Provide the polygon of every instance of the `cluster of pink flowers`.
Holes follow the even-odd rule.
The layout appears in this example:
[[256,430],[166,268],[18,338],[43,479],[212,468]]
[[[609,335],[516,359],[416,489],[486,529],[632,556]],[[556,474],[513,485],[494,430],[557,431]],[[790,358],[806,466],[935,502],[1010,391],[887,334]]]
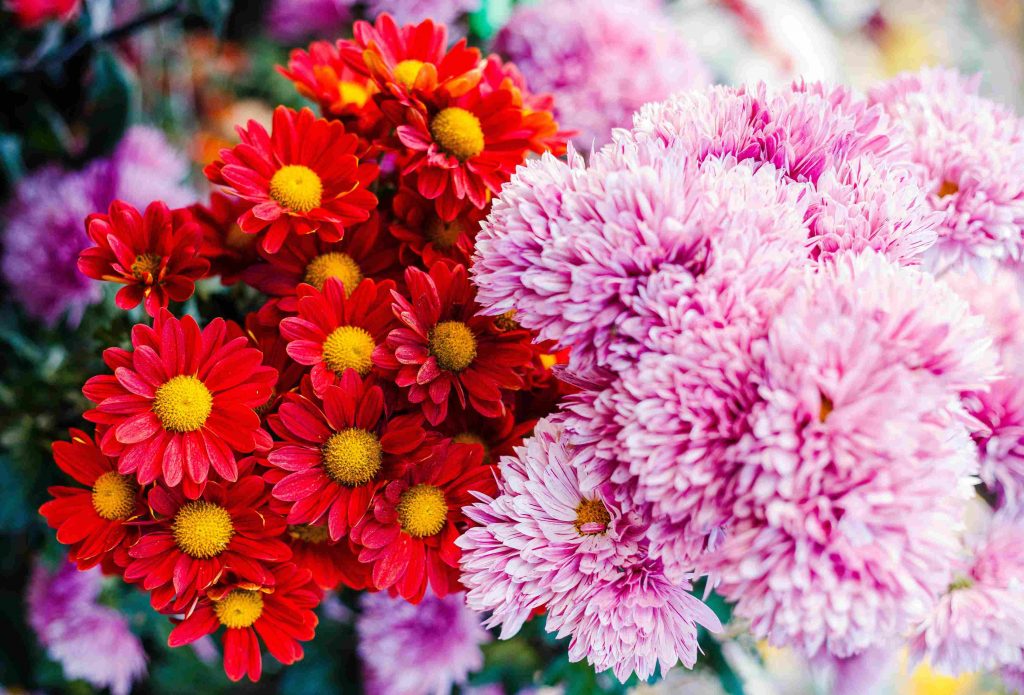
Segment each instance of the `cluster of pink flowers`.
[[[499,493],[466,510],[477,525],[459,541],[470,607],[489,611],[508,637],[535,611],[548,611],[547,630],[573,636],[571,654],[624,677],[695,660],[696,626],[719,627],[690,589],[700,576],[730,603],[755,636],[834,664],[909,639],[913,653],[949,671],[1024,668],[1019,610],[1024,572],[1019,548],[1024,532],[1015,511],[1024,487],[1024,416],[1020,366],[1024,323],[1010,278],[1001,292],[978,279],[974,291],[935,272],[962,257],[992,259],[1011,272],[1023,239],[1010,167],[1020,183],[1022,167],[1009,160],[986,170],[990,157],[1015,150],[1022,123],[951,75],[928,72],[882,85],[868,97],[822,84],[694,90],[645,107],[587,161],[570,150],[567,162],[546,155],[521,167],[496,200],[478,238],[473,270],[485,314],[514,312],[518,322],[571,353],[561,376],[578,387],[513,455],[502,460]],[[999,511],[987,536],[967,529],[979,474]],[[986,142],[970,142],[967,120]]]

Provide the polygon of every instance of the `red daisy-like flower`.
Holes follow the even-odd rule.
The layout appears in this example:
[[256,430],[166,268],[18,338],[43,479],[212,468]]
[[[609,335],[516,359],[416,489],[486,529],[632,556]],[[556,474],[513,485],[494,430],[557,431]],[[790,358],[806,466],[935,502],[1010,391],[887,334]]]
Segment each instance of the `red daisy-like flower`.
[[110,347],[103,358],[114,374],[94,376],[86,382],[82,392],[98,406],[84,414],[86,419],[108,427],[99,443],[105,454],[119,457],[118,472],[136,475],[139,483],[146,486],[161,476],[168,487],[183,484],[186,496],[197,498],[208,478],[210,467],[225,480],[234,480],[238,473],[234,452],[249,453],[266,434],[260,431],[260,418],[254,410],[269,399],[277,376],[275,370],[261,365],[262,353],[246,345],[248,340],[235,325],[232,338],[228,323],[218,317],[201,331],[193,318],[176,319],[164,310],[151,327],[139,324],[132,329],[133,351]]
[[568,142],[577,132],[570,130],[561,130],[554,117],[554,96],[548,93],[534,94],[528,89],[525,77],[513,63],[504,63],[499,56],[492,54],[485,59],[481,84],[483,91],[511,88],[518,92],[521,105],[523,109],[522,128],[529,132],[530,149],[539,154],[549,150],[558,157],[566,152]]
[[171,210],[162,202],[153,202],[146,209],[144,215],[126,202],[115,200],[110,206],[107,214],[92,214],[86,220],[87,234],[96,245],[81,251],[77,266],[84,275],[99,280],[125,284],[116,294],[116,304],[127,311],[142,302],[148,314],[154,316],[171,301],[184,301],[193,295],[195,282],[209,271],[209,261],[198,256],[202,239],[200,229],[187,209]]
[[155,609],[162,610],[169,606],[175,612],[187,611],[200,594],[230,574],[237,580],[258,586],[274,586],[272,564],[289,560],[292,552],[281,538],[287,527],[283,519],[268,507],[269,489],[258,475],[247,475],[232,483],[209,483],[198,500],[189,500],[178,490],[156,485],[149,491],[148,502],[156,521],[145,528],[137,541],[129,550],[131,560],[124,570],[125,581],[141,582],[144,589],[151,592],[151,603]]
[[276,414],[270,417],[270,426],[281,439],[268,456],[269,464],[291,473],[274,485],[273,497],[292,503],[286,519],[291,524],[316,524],[325,518],[331,539],[338,540],[365,514],[377,489],[405,473],[405,468],[425,460],[431,452],[421,416],[416,413],[385,417],[383,390],[378,386],[365,384],[355,370],[349,369],[343,375],[338,386],[326,386],[322,401],[308,388],[305,393],[286,395]]
[[233,681],[240,681],[246,674],[253,683],[260,678],[262,672],[261,639],[270,654],[283,664],[291,664],[303,658],[303,650],[300,642],[312,640],[318,620],[314,610],[322,598],[322,593],[312,581],[310,572],[289,562],[273,568],[273,590],[243,584],[222,586],[211,590],[199,602],[194,611],[172,629],[167,644],[173,648],[189,644],[224,627],[222,642],[225,673]]
[[439,217],[435,211],[433,203],[410,188],[401,188],[394,197],[392,203],[394,219],[389,228],[392,236],[400,242],[399,256],[404,266],[419,263],[428,268],[438,262],[449,260],[469,266],[474,251],[473,242],[481,221],[485,216],[484,211],[470,208],[453,220],[446,222]]
[[519,91],[507,86],[485,91],[478,87],[458,97],[437,100],[422,107],[404,109],[396,130],[399,140],[411,152],[401,171],[407,182],[414,177],[417,192],[434,202],[437,213],[444,220],[453,220],[468,206],[483,209],[509,178],[531,148],[531,132],[523,128],[523,112]]
[[326,279],[333,277],[341,282],[347,294],[351,294],[365,277],[379,281],[397,273],[397,258],[392,244],[380,243],[380,217],[375,212],[368,221],[351,230],[340,242],[326,242],[314,235],[298,237],[274,254],[263,254],[262,261],[248,269],[242,279],[268,296],[280,298],[279,306],[282,311],[293,313],[297,310],[297,287],[304,282],[322,291]]
[[447,28],[428,19],[416,25],[399,26],[389,14],[385,13],[378,16],[373,25],[364,21],[356,22],[353,29],[354,37],[351,41],[342,40],[336,44],[343,59],[359,74],[367,74],[374,80],[384,96],[397,99],[400,104],[409,105],[437,95],[458,96],[472,89],[480,80],[480,53],[477,49],[468,47],[464,38],[448,49]]
[[127,562],[127,548],[137,536],[137,528],[129,523],[144,513],[139,487],[133,478],[117,472],[116,460],[103,454],[89,435],[79,429],[70,429],[71,442],[57,441],[52,446],[54,458],[61,470],[85,487],[55,486],[48,488],[48,492],[54,499],[43,504],[39,510],[51,528],[57,529],[57,541],[70,546],[67,557],[83,571],[101,563],[108,574]]
[[428,585],[439,598],[460,590],[458,565],[461,552],[454,542],[468,524],[461,510],[478,499],[471,493],[495,494],[496,486],[493,469],[481,463],[482,448],[452,443],[437,447],[431,460],[411,468],[403,479],[391,482],[375,499],[372,514],[367,514],[351,531],[352,542],[361,547],[359,561],[373,564],[372,580],[377,589],[391,589],[410,602],[419,603]]
[[370,374],[373,367],[372,357],[376,348],[383,343],[395,322],[390,305],[394,283],[387,281],[377,283],[367,279],[362,281],[348,297],[341,282],[331,277],[325,283],[322,292],[309,285],[303,284],[298,287],[298,316],[284,319],[280,327],[282,336],[289,341],[287,348],[288,354],[298,363],[312,367],[310,374],[314,390],[321,395],[327,386],[337,383],[347,370],[351,369],[364,377]]
[[262,353],[264,366],[272,368],[277,372],[277,380],[270,397],[256,412],[263,415],[273,412],[282,396],[297,387],[306,371],[305,366],[297,363],[287,354],[287,342],[280,334],[279,324],[283,316],[272,302],[267,302],[260,311],[248,313],[245,320],[246,332],[252,345]]
[[261,235],[261,246],[267,253],[276,253],[289,235],[319,234],[325,241],[339,241],[343,236],[346,228],[368,219],[378,200],[366,187],[378,176],[377,164],[360,162],[361,148],[358,136],[347,132],[341,122],[318,119],[309,108],[298,112],[282,106],[275,109],[271,135],[256,120],[237,130],[242,142],[234,148],[221,150],[221,159],[206,167],[204,172],[211,182],[220,185],[251,204],[237,220],[242,232]]
[[409,402],[421,405],[424,415],[433,426],[446,419],[450,394],[453,390],[461,408],[469,406],[486,417],[500,417],[505,409],[502,396],[523,386],[522,373],[532,357],[528,334],[525,330],[497,331],[491,318],[477,315],[479,309],[464,266],[437,263],[426,273],[414,268],[406,269],[406,283],[411,300],[394,292],[394,314],[405,326],[390,331],[385,342],[374,351],[373,359],[376,366],[395,375],[395,383],[407,392]]
[[341,120],[348,131],[366,138],[372,138],[382,135],[383,115],[372,100],[378,89],[365,70],[358,72],[347,64],[338,45],[325,41],[317,41],[310,44],[308,50],[294,49],[290,54],[287,68],[279,66],[278,71],[294,83],[299,94],[319,104],[323,116]]
[[289,525],[287,538],[293,554],[292,561],[298,566],[309,570],[312,574],[314,582],[323,589],[331,590],[341,586],[355,590],[363,590],[370,586],[371,567],[358,561],[357,553],[347,538],[335,542],[331,540],[326,526],[316,525]]
[[485,417],[472,410],[451,410],[445,420],[440,426],[441,433],[451,438],[454,443],[481,447],[482,461],[488,465],[495,465],[500,457],[513,454],[513,448],[521,444],[525,436],[531,433],[536,423],[536,419],[518,420],[510,406],[501,417]]
[[238,219],[250,205],[243,199],[216,192],[211,195],[209,205],[197,203],[189,208],[202,233],[200,255],[210,263],[209,275],[220,275],[222,284],[231,285],[239,281],[244,270],[259,260],[257,252],[258,245],[256,236],[243,233],[237,223]]

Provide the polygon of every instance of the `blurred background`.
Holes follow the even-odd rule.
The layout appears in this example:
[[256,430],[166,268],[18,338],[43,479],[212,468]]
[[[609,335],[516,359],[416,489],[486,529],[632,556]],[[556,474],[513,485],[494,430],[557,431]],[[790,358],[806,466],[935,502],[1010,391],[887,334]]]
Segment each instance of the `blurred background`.
[[[84,591],[108,622],[85,642],[61,642],[46,630],[54,611],[64,610],[60,547],[36,510],[60,478],[48,445],[80,423],[82,382],[101,370],[100,347],[126,334],[129,320],[92,282],[79,277],[73,263],[86,241],[82,219],[118,197],[140,207],[157,198],[179,207],[207,197],[200,169],[236,141],[233,127],[250,119],[268,123],[273,106],[306,104],[274,66],[287,63],[290,48],[350,34],[352,21],[388,10],[402,23],[430,18],[450,24],[452,34],[518,63],[532,90],[553,92],[562,125],[579,131],[574,144],[584,151],[607,140],[610,128],[627,125],[633,109],[677,90],[717,83],[780,82],[797,78],[841,82],[860,88],[904,70],[940,64],[982,74],[982,92],[1021,111],[1024,106],[1024,0],[550,0],[524,4],[507,0],[0,0],[0,316],[0,610],[5,648],[0,653],[0,692],[91,692],[109,685],[114,692],[361,692],[349,595],[326,602],[320,630],[304,661],[286,671],[273,668],[259,685],[229,686],[207,641],[192,649],[166,649],[167,620],[150,612],[145,597],[120,583],[91,576]],[[664,684],[640,687],[641,692],[772,695],[838,692],[822,675],[791,654],[735,639],[709,645],[696,673],[676,670]],[[473,682],[503,684],[468,691],[568,693],[622,692],[611,680],[565,661],[564,652],[536,627],[511,641],[485,644],[485,667]],[[961,695],[1004,692],[983,674],[948,679],[900,659],[880,690],[903,695]],[[110,654],[136,653],[145,665],[127,673]],[[204,284],[192,301],[216,304],[224,288]]]

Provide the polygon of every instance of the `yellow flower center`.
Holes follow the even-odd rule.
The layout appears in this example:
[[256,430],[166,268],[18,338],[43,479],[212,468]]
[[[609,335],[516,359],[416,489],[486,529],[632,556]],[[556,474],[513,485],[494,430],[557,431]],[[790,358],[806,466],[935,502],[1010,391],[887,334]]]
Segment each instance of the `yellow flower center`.
[[411,59],[401,61],[397,64],[394,70],[395,79],[407,89],[411,89],[414,85],[420,70],[424,65],[422,61]]
[[92,490],[92,505],[99,516],[106,520],[123,520],[131,517],[135,510],[135,496],[138,488],[132,477],[111,471],[103,474],[95,480]]
[[321,544],[327,542],[329,538],[329,532],[327,526],[301,525],[288,525],[288,534],[294,539],[314,544]]
[[301,165],[285,165],[273,175],[270,184],[270,196],[282,206],[293,212],[306,213],[320,206],[323,192],[323,186],[320,178],[311,168]]
[[382,450],[378,438],[371,432],[358,428],[348,428],[330,436],[322,449],[322,455],[324,466],[331,479],[340,484],[348,486],[356,486],[371,481],[381,468]]
[[457,321],[446,321],[437,324],[430,334],[429,345],[430,352],[434,355],[440,367],[449,371],[460,372],[471,364],[477,355],[477,343],[474,335],[465,323]]
[[462,226],[459,222],[455,221],[446,224],[441,220],[436,218],[429,223],[427,230],[427,238],[436,246],[442,249],[449,249],[457,243],[459,237],[463,230]]
[[558,356],[554,354],[545,353],[540,355],[540,361],[542,365],[546,369],[550,369],[558,363]]
[[232,589],[221,599],[214,602],[214,612],[221,624],[230,629],[248,628],[254,624],[263,612],[263,598],[259,591],[240,589]]
[[824,423],[834,409],[834,403],[829,397],[823,394],[820,394],[819,422]]
[[957,183],[949,180],[944,180],[937,191],[937,194],[940,198],[955,194],[959,191],[959,187]]
[[485,440],[479,435],[470,431],[465,431],[454,435],[453,442],[461,444],[474,444],[482,446],[484,451],[483,460],[486,464],[491,462],[490,449]]
[[462,162],[480,154],[485,148],[484,134],[479,119],[469,111],[458,107],[449,107],[441,111],[431,120],[430,127],[431,134],[442,150],[454,156]]
[[346,296],[351,295],[363,278],[360,267],[352,257],[344,253],[338,252],[330,252],[314,257],[307,266],[304,277],[304,281],[321,291],[327,279],[334,278],[340,281],[344,288]]
[[225,246],[236,251],[243,251],[253,246],[256,240],[256,235],[243,232],[238,224],[232,224],[229,228],[225,237]]
[[504,331],[518,330],[522,327],[515,318],[516,314],[516,310],[510,310],[498,316],[495,320],[497,327]]
[[181,375],[172,378],[157,389],[152,408],[166,430],[177,432],[191,432],[199,429],[204,425],[212,410],[212,394],[202,381],[195,376]]
[[209,559],[217,556],[226,549],[234,532],[231,517],[227,510],[220,506],[206,501],[185,502],[176,514],[171,527],[176,544],[183,552],[195,559]]
[[397,508],[397,513],[401,529],[413,537],[422,538],[435,535],[441,531],[447,518],[448,509],[443,491],[438,487],[426,484],[418,484],[407,489],[401,494]]
[[144,280],[156,278],[162,259],[159,255],[146,253],[137,255],[130,268],[134,277],[139,280]]
[[362,376],[368,374],[372,366],[372,354],[376,346],[372,337],[366,330],[353,326],[342,326],[337,328],[328,336],[323,345],[322,354],[324,362],[336,375],[341,376],[346,369],[354,369]]
[[369,92],[364,84],[352,81],[341,81],[338,86],[339,88],[339,98],[342,103],[348,105],[352,105],[357,108],[361,108],[365,105],[369,98]]
[[[574,524],[579,535],[597,535],[605,533],[611,517],[604,504],[600,499],[583,499],[576,508],[577,518]],[[601,529],[595,529],[592,524],[599,524]],[[583,530],[586,525],[587,529]]]
[[948,591],[951,592],[971,588],[973,585],[973,581],[969,578],[965,576],[961,576],[956,578],[948,587]]

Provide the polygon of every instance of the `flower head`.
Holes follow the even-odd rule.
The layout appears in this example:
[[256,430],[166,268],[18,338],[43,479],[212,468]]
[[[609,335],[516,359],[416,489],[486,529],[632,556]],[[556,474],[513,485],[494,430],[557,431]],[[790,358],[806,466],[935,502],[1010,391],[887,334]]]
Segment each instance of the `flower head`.
[[314,36],[328,35],[345,30],[351,20],[353,0],[273,0],[267,13],[264,27],[272,37],[283,42],[291,42]]
[[429,19],[440,25],[452,25],[461,15],[470,13],[478,9],[481,4],[481,0],[370,0],[367,13],[369,17],[377,16],[384,12],[389,13],[398,24],[408,24],[420,22]]
[[247,206],[246,200],[214,192],[211,196],[208,205],[197,203],[189,208],[202,233],[202,242],[200,248],[200,256],[206,259],[210,265],[209,275],[219,275],[224,286],[238,282],[244,271],[258,260],[256,237],[243,233],[236,222]]
[[366,187],[377,177],[377,165],[360,161],[359,139],[346,131],[343,123],[317,119],[309,108],[298,112],[282,106],[275,109],[271,134],[255,121],[238,130],[242,143],[234,148],[221,150],[221,159],[208,166],[204,172],[211,181],[250,203],[249,208],[238,219],[239,226],[246,234],[261,234],[260,244],[267,253],[276,253],[290,235],[318,234],[326,241],[339,241],[349,227],[368,218],[377,201]]
[[371,567],[358,561],[357,552],[348,540],[331,541],[328,528],[322,525],[297,524],[288,526],[287,536],[289,545],[292,551],[292,561],[297,567],[310,571],[315,584],[326,591],[340,587],[362,590],[370,586],[370,573]]
[[108,172],[105,182],[110,188],[108,200],[121,200],[141,210],[155,201],[160,201],[172,208],[186,207],[196,202],[197,196],[195,189],[187,183],[191,165],[189,158],[180,150],[173,146],[162,131],[151,126],[137,125],[127,130],[109,159]]
[[187,209],[171,211],[163,202],[150,203],[143,214],[127,203],[114,200],[107,214],[93,214],[86,219],[87,232],[94,245],[82,251],[78,263],[79,270],[85,275],[97,280],[110,281],[125,285],[116,295],[117,306],[127,310],[143,303],[146,312],[154,317],[172,301],[184,301],[193,295],[195,282],[209,271],[209,262],[199,256],[202,233]]
[[358,652],[366,670],[368,692],[395,695],[446,694],[456,685],[465,685],[469,674],[483,667],[483,654],[479,646],[491,640],[489,633],[481,627],[478,615],[467,607],[463,594],[452,594],[440,599],[429,593],[415,606],[382,592],[362,594],[361,612],[355,624],[359,637]]
[[105,361],[114,374],[91,377],[82,390],[96,405],[85,417],[107,428],[99,443],[105,454],[118,457],[118,472],[134,475],[142,486],[160,478],[171,488],[183,483],[185,494],[196,499],[212,471],[225,480],[235,480],[238,475],[234,452],[250,453],[261,436],[260,419],[254,410],[270,397],[277,375],[274,369],[261,365],[262,353],[250,347],[238,328],[218,318],[201,330],[189,315],[179,321],[164,311],[150,327],[140,323],[132,329],[132,352],[112,347],[105,352]]

